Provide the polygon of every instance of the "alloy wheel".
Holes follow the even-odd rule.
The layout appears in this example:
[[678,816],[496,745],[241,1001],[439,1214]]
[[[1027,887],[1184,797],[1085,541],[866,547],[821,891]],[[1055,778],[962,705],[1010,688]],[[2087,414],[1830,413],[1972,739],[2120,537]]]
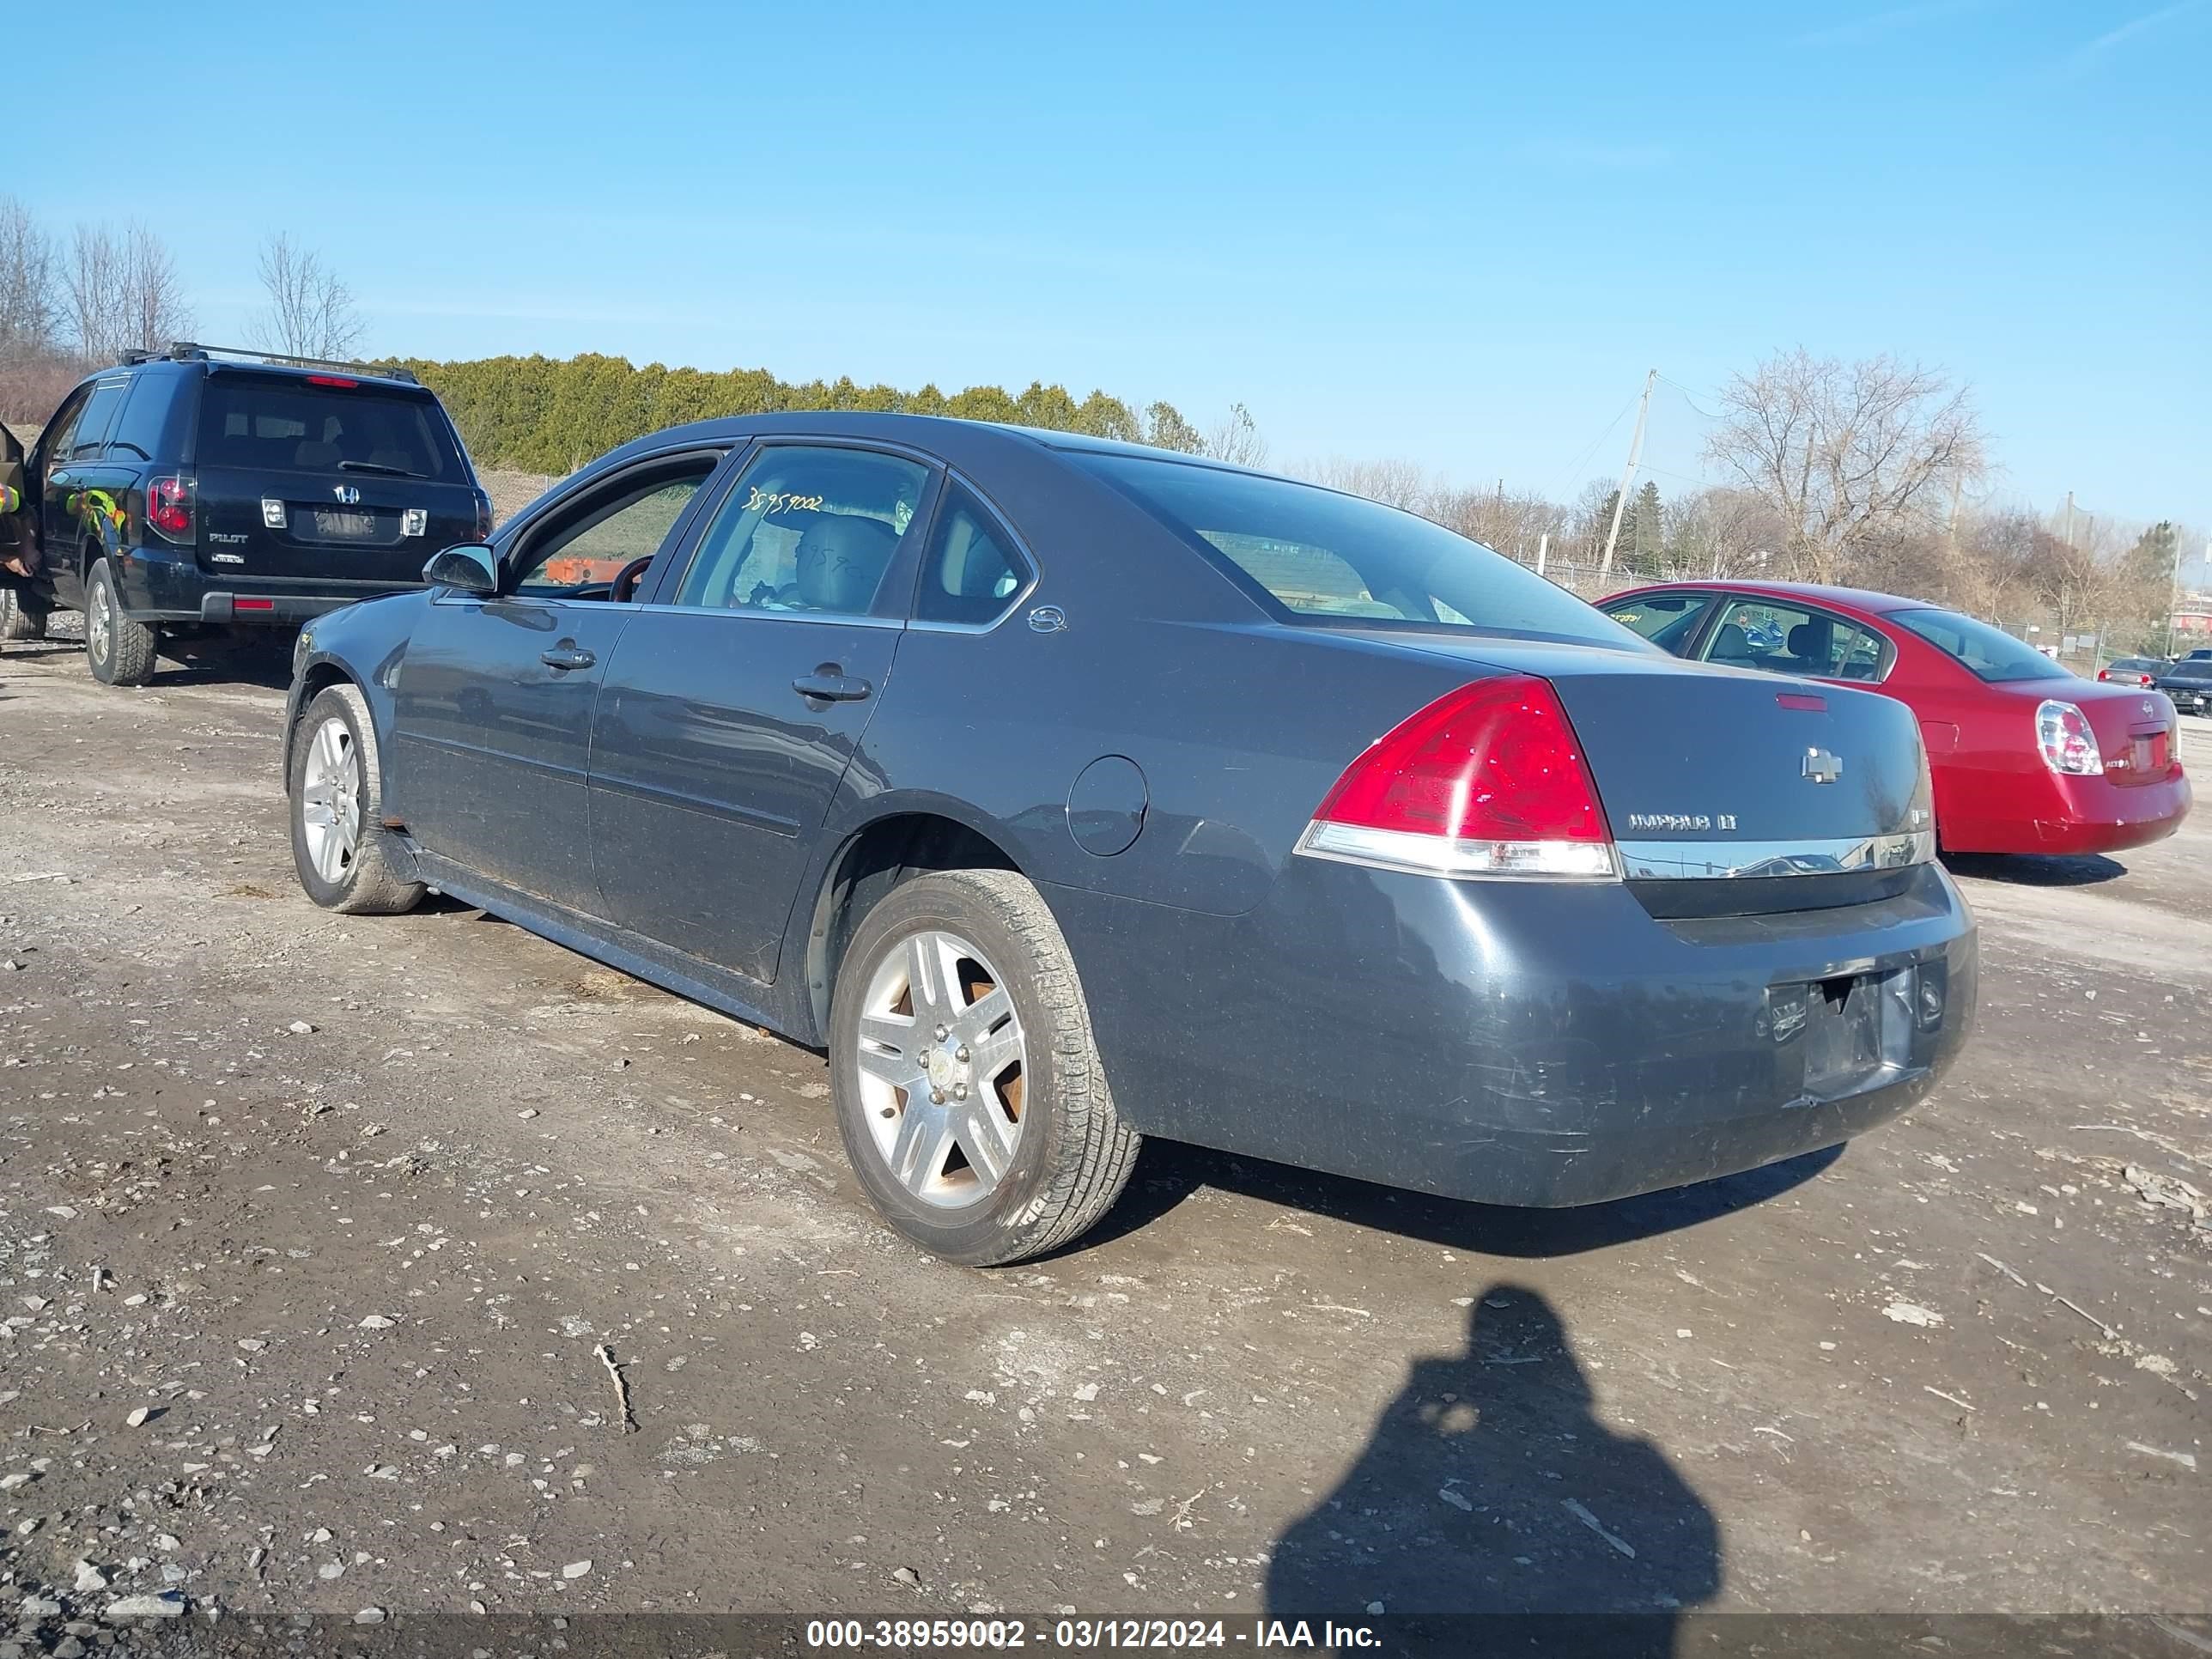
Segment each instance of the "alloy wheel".
[[935,1208],[964,1208],[987,1200],[1007,1175],[1022,1138],[1026,1050],[1022,1023],[1002,980],[974,943],[945,930],[928,929],[908,935],[886,953],[870,978],[859,1024],[858,1062],[862,1110],[874,1144],[893,1177],[912,1197]]
[[322,879],[335,885],[343,882],[352,869],[359,851],[362,827],[362,775],[358,748],[344,720],[335,717],[325,720],[316,731],[305,758],[300,809],[308,855]]
[[112,646],[113,622],[112,600],[106,582],[99,581],[91,585],[85,629],[88,652],[95,662],[105,664],[108,659]]

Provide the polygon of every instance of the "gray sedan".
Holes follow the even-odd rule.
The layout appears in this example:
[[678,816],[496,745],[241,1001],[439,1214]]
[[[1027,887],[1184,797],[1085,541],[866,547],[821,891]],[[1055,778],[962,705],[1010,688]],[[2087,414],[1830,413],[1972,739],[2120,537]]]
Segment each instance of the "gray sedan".
[[479,544],[439,554],[422,592],[374,599],[316,621],[299,641],[284,750],[299,878],[315,902],[346,912],[400,912],[434,889],[830,1055],[836,1118],[860,1183],[893,1226],[953,1261],[1007,1264],[1066,1245],[1113,1205],[1148,1133],[1484,1202],[1574,1206],[1720,1176],[1845,1140],[1923,1098],[1965,1041],[1976,997],[1974,925],[1935,854],[1929,776],[1911,711],[1876,695],[1679,662],[1518,565],[1421,519],[1308,483],[1083,437],[914,417],[823,414],[724,420],[665,431],[605,456]]

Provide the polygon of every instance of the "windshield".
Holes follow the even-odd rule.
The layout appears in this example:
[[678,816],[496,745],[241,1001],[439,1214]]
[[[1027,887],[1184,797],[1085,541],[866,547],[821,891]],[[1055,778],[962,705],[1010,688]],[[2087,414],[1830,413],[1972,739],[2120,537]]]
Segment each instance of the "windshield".
[[2212,659],[2190,659],[2176,664],[2166,678],[2177,678],[2212,680]]
[[1656,649],[1559,586],[1482,545],[1413,514],[1316,486],[1207,466],[1115,454],[1070,452],[1069,459],[1110,483],[1206,556],[1232,569],[1301,622],[1327,624],[1422,625],[1462,631],[1540,637],[1644,652]]
[[1940,649],[1985,683],[1996,684],[2074,678],[2069,671],[2015,637],[1992,626],[1958,614],[1933,609],[1892,612],[1892,619]]
[[465,471],[444,412],[428,397],[372,387],[325,387],[302,378],[228,374],[209,375],[202,398],[198,456],[203,464],[263,470],[380,473],[428,478],[465,478]]

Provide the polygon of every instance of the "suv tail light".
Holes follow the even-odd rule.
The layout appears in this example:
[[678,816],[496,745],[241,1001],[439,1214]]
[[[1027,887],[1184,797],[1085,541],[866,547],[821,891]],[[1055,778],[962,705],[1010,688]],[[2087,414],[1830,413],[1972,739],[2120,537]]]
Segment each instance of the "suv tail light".
[[196,482],[189,477],[173,475],[153,478],[147,486],[145,515],[147,523],[165,539],[175,544],[190,544],[195,538]]
[[2078,706],[2063,701],[2045,700],[2036,711],[2036,734],[2044,762],[2051,772],[2063,775],[2101,775],[2105,769],[2095,733]]
[[1510,676],[1476,682],[1449,693],[1404,720],[1351,763],[1320,806],[1296,849],[1301,854],[1410,872],[1457,877],[1612,879],[1619,872],[1610,833],[1575,733],[1550,684],[1536,677]]
[[494,527],[494,517],[492,505],[487,494],[479,488],[476,496],[475,541],[481,543],[489,541]]

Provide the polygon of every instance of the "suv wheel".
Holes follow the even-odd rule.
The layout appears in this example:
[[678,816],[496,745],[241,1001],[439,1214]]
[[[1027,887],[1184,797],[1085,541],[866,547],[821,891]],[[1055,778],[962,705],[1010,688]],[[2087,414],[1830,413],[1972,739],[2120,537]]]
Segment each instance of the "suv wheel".
[[85,635],[88,662],[94,677],[101,683],[119,686],[143,686],[152,678],[156,659],[157,637],[154,629],[123,617],[109,562],[104,556],[93,563],[86,584]]
[[1012,1264],[1054,1249],[1083,1234],[1110,1208],[1127,1182],[1142,1139],[1118,1117],[1097,1054],[1076,968],[1053,916],[1030,883],[1010,872],[980,870],[926,874],[894,888],[862,921],[840,966],[833,994],[830,1046],[833,1093],[841,1133],[859,1182],[878,1209],[902,1234],[946,1260],[976,1267]]
[[297,875],[305,891],[319,906],[345,914],[390,915],[407,911],[421,900],[426,886],[394,873],[398,840],[382,823],[381,771],[372,720],[362,693],[349,683],[328,686],[310,702],[295,737],[289,785],[292,842]]
[[45,638],[48,612],[46,608],[12,586],[0,586],[0,641],[32,641]]

